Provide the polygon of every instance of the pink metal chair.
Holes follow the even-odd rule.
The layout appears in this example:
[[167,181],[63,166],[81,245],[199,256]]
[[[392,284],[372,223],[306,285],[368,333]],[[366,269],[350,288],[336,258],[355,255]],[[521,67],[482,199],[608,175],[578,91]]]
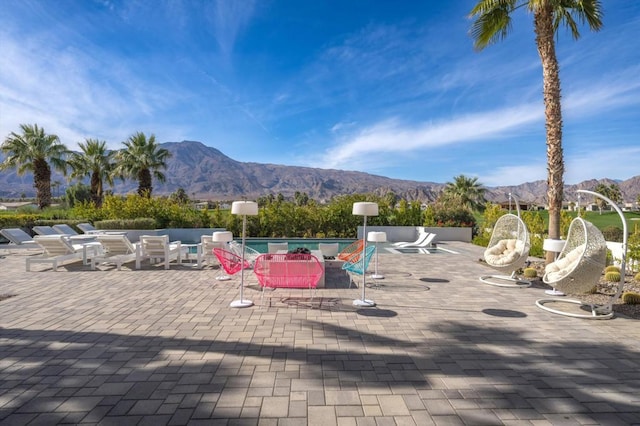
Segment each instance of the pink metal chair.
[[[236,254],[221,248],[214,248],[213,252],[220,264],[224,270],[228,275],[233,275],[242,270],[243,269],[242,262],[242,258]],[[244,268],[249,268],[249,263],[245,260],[244,264]]]
[[324,273],[323,267],[318,259],[314,256],[310,254],[290,253],[284,253],[282,254],[261,254],[256,260],[254,266],[254,272],[263,290],[262,298],[264,296],[264,288],[292,288],[309,289],[313,301],[313,292]]

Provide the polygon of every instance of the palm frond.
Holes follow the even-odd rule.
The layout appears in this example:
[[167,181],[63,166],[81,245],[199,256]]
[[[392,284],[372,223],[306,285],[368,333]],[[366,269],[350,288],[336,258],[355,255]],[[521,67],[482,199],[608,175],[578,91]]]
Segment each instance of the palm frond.
[[511,13],[517,7],[516,0],[483,0],[476,5],[470,13],[470,17],[475,18],[470,30],[470,34],[474,41],[474,49],[481,50],[489,45],[505,38],[511,30]]

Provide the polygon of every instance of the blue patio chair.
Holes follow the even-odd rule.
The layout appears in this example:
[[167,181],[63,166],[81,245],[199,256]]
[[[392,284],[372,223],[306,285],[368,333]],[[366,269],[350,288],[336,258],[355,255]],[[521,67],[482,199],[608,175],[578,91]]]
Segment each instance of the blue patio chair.
[[350,278],[350,283],[349,285],[351,289],[351,283],[355,281],[355,277],[358,276],[362,277],[366,272],[376,247],[372,245],[367,247],[364,256],[356,256],[352,257],[350,261],[345,261],[342,267],[348,274]]

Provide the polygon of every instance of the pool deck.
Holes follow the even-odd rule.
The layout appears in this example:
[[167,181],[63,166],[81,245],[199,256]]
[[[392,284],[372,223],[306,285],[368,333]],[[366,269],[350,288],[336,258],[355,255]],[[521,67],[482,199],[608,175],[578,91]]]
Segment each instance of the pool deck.
[[[640,329],[638,321],[618,316],[608,321],[594,321],[558,316],[535,307],[535,300],[546,296],[541,284],[525,289],[500,288],[480,283],[478,277],[492,271],[478,262],[483,249],[463,242],[442,243],[460,254],[379,254],[379,272],[386,276],[379,287],[366,288],[367,297],[378,302],[375,308],[355,308],[351,301],[361,296],[361,288],[348,288],[348,279],[337,269],[327,271],[327,288],[318,290],[312,302],[307,291],[271,292],[272,307],[230,308],[228,304],[238,296],[238,280],[215,282],[215,269],[174,266],[169,270],[147,265],[137,272],[130,263],[120,271],[106,267],[94,272],[79,261],[53,272],[46,265],[36,265],[30,273],[24,271],[26,252],[0,253],[0,295],[14,295],[0,302],[0,425],[34,424],[177,425],[183,424],[256,425],[616,425],[640,424]],[[245,297],[260,302],[256,281],[247,271]]]

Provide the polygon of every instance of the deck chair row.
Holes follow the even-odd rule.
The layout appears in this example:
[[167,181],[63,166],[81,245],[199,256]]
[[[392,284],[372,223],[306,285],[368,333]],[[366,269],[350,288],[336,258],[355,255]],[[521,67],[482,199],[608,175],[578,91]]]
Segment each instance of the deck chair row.
[[55,235],[37,235],[33,237],[34,244],[42,249],[42,254],[28,257],[26,261],[26,270],[30,271],[32,263],[50,263],[55,271],[61,263],[70,260],[83,260],[83,264],[88,264],[90,259],[91,269],[95,270],[98,265],[105,264],[114,264],[119,271],[123,264],[135,261],[135,268],[140,270],[142,261],[147,260],[151,263],[164,262],[164,268],[169,269],[171,262],[181,263],[183,251],[180,241],[170,242],[168,236],[141,236],[139,243],[132,243],[125,234],[96,234],[92,236],[92,240],[84,240],[80,242],[62,234]]

